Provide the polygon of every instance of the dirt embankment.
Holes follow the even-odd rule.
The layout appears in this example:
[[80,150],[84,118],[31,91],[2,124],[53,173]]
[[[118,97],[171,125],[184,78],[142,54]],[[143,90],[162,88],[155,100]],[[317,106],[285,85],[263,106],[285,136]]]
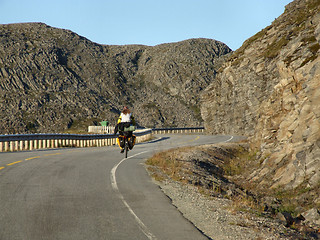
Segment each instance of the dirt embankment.
[[219,239],[320,239],[319,228],[311,219],[306,219],[309,206],[296,198],[294,192],[272,191],[259,188],[252,182],[247,181],[249,174],[261,164],[255,154],[249,151],[249,145],[245,142],[241,143],[228,143],[182,148],[159,153],[146,161],[147,169],[166,195],[171,199],[173,204],[200,230],[210,238]]

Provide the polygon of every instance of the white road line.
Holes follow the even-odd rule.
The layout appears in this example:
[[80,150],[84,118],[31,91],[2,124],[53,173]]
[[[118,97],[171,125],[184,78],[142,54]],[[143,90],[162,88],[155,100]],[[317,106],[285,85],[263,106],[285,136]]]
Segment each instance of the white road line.
[[127,158],[122,159],[121,161],[112,168],[110,178],[111,176],[111,183],[113,190],[117,193],[119,197],[127,208],[128,208],[129,212],[133,215],[141,230],[148,238],[148,239],[155,240],[156,240],[156,238],[135,213],[126,201],[123,196],[120,192],[117,184],[116,177],[116,171],[119,165],[126,160],[134,157],[141,154],[148,152],[149,151],[143,151],[145,152],[141,152]]
[[227,140],[223,142],[229,142],[230,141],[235,137],[233,136],[232,136]]

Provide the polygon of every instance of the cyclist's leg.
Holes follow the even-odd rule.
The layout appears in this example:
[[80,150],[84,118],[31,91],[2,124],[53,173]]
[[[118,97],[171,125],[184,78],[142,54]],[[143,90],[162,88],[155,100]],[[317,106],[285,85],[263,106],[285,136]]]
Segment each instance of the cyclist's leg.
[[133,148],[135,144],[136,136],[131,133],[133,132],[130,132],[129,144],[130,150]]
[[118,143],[120,150],[121,148],[121,153],[125,152],[124,151],[124,140],[123,136],[119,136],[117,139],[117,143]]
[[132,135],[133,141],[132,139],[133,143],[133,147],[135,144],[136,140],[136,136],[134,135]]

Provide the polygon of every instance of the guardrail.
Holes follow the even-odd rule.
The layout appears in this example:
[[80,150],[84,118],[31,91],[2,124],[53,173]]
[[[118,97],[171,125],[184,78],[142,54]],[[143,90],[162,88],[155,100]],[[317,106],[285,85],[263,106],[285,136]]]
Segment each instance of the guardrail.
[[[204,127],[189,127],[187,128],[154,128],[152,129],[153,133],[157,134],[178,133],[199,133],[204,132]],[[104,133],[110,134],[114,132],[114,126],[89,126],[88,128],[88,132],[98,134],[106,134]]]
[[190,127],[188,128],[153,128],[152,130],[154,134],[163,134],[180,133],[203,133],[205,131],[204,127]]
[[[17,151],[27,150],[42,149],[50,148],[73,147],[98,147],[116,145],[116,135],[110,134],[14,134],[10,135],[0,135],[0,152]],[[204,127],[191,127],[189,128],[159,128],[138,130],[133,133],[137,136],[136,143],[142,142],[152,138],[152,134],[192,133],[200,133],[204,132]]]
[[[11,135],[0,135],[0,152],[16,151],[29,150],[50,148],[71,147],[98,147],[115,145],[117,136],[112,134],[13,134]],[[152,129],[147,129],[145,130],[141,130],[133,133],[137,136],[136,143],[142,142],[152,138]]]
[[114,128],[116,127],[113,126],[88,126],[88,132],[91,133],[106,134],[112,134],[114,132]]

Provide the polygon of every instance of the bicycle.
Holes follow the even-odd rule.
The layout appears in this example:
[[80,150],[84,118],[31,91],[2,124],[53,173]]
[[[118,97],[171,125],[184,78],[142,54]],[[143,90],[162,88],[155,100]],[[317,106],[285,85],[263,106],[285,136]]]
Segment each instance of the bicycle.
[[[126,127],[122,130],[124,131],[119,130],[119,138],[118,136],[119,141],[119,143],[118,141],[120,147],[123,148],[123,152],[125,153],[125,158],[127,158],[129,149],[130,150],[132,150],[133,147],[135,142],[135,138],[137,138],[131,133],[135,130],[135,126],[131,126],[127,128]],[[132,140],[129,138],[133,138]],[[130,139],[131,141],[128,140]]]
[[128,137],[126,136],[124,136],[124,148],[125,158],[127,158],[129,149]]

